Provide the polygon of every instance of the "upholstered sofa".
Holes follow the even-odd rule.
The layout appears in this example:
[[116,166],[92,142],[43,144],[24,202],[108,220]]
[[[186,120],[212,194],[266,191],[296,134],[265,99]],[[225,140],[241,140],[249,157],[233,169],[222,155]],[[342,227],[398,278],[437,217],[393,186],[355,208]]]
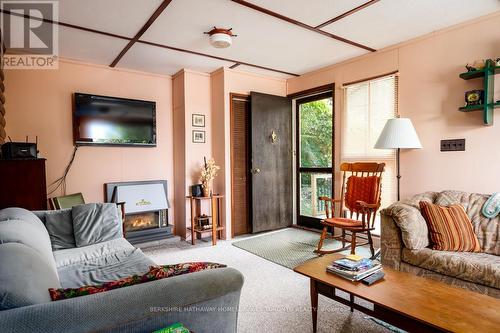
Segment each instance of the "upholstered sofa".
[[[398,270],[409,272],[422,276],[440,280],[452,285],[458,286],[495,297],[500,299],[500,217],[489,219],[482,214],[481,210],[489,196],[481,194],[455,191],[444,191],[442,192],[428,192],[417,195],[407,200],[395,203],[381,211],[381,248],[382,264]],[[465,209],[470,219],[481,246],[482,253],[451,252],[432,250],[430,246],[429,235],[426,222],[420,212],[419,201],[426,201],[445,206],[456,203],[461,204]]]
[[119,211],[108,205],[105,211],[93,209],[82,216],[79,210],[79,220],[84,226],[83,241],[92,244],[81,247],[82,237],[78,238],[75,222],[75,210],[32,212],[18,208],[8,208],[0,211],[0,329],[2,333],[11,332],[151,332],[178,322],[182,323],[191,330],[197,332],[237,332],[237,312],[243,280],[242,274],[232,268],[217,268],[143,283],[99,293],[56,301],[51,301],[48,288],[73,288],[106,282],[136,274],[144,274],[154,262],[139,249],[134,247],[121,236]]

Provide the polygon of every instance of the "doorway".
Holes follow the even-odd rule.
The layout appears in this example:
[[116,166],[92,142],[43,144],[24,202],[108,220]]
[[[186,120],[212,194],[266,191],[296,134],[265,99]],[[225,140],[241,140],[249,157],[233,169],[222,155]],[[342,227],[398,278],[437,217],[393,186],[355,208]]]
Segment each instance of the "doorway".
[[252,92],[249,96],[238,94],[230,94],[231,180],[231,190],[232,196],[231,205],[232,219],[231,217],[232,236],[274,230],[291,226],[293,221],[292,148],[292,115],[291,98]]
[[232,237],[251,233],[251,178],[250,169],[251,163],[250,158],[250,98],[248,95],[236,94],[230,93],[230,105],[231,159],[231,184],[232,194],[231,215]]
[[326,92],[302,98],[296,99],[296,180],[297,224],[301,226],[318,229],[322,228],[320,220],[325,217],[325,209],[324,202],[318,199],[322,196],[333,197],[334,191],[334,176],[333,172],[334,160],[334,130],[333,91]]

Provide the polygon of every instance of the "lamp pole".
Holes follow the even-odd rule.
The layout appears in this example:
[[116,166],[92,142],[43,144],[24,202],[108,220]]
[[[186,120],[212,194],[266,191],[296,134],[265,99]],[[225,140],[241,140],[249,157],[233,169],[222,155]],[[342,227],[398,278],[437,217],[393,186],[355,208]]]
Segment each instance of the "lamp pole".
[[400,201],[400,181],[401,177],[400,170],[400,149],[402,148],[397,148],[396,153],[396,159],[397,177],[397,201]]

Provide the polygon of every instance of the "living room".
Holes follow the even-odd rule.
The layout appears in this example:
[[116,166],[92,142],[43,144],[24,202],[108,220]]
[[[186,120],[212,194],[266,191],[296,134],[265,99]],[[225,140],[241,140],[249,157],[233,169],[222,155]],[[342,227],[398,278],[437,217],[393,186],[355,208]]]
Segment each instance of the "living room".
[[[500,71],[500,0],[429,1],[362,0],[301,2],[212,0],[66,1],[1,1],[3,50],[0,121],[0,185],[0,264],[8,269],[0,271],[0,325],[5,332],[45,331],[64,332],[116,331],[137,332],[304,332],[495,331],[500,323],[500,265],[499,256],[500,194],[498,111],[500,88],[494,79]],[[373,270],[353,281],[333,272],[339,259],[367,265]]]

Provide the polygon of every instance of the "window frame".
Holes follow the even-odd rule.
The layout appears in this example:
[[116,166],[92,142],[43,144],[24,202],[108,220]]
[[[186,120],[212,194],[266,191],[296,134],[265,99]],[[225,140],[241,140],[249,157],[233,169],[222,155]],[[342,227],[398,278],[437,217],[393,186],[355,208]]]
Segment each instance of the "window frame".
[[[300,213],[301,203],[300,205],[301,193],[300,188],[301,184],[300,173],[330,173],[332,177],[332,190],[331,197],[333,198],[335,191],[335,108],[335,92],[334,85],[329,85],[328,89],[321,92],[317,92],[313,95],[302,97],[298,97],[295,99],[296,133],[296,184],[295,188],[296,194],[296,221],[297,225],[321,230],[323,227],[320,222],[321,218],[316,218],[309,216],[301,215]],[[331,167],[301,167],[300,127],[300,105],[319,100],[327,98],[332,98],[332,156]]]
[[[374,77],[349,83],[343,85],[342,122],[342,126],[340,136],[340,156],[342,161],[347,162],[382,162],[386,163],[386,169],[388,165],[394,166],[394,170],[395,172],[396,158],[396,150],[392,153],[382,157],[372,156],[369,155],[364,158],[361,156],[345,157],[345,151],[344,146],[346,139],[347,116],[349,103],[348,102],[348,89],[359,85],[368,84],[368,96],[370,96],[370,83],[392,77],[394,78],[394,113],[393,117],[396,118],[399,116],[399,78],[397,72],[392,72],[387,74]],[[373,235],[380,236],[380,214],[378,210],[375,226],[376,224],[376,231],[372,232]],[[391,191],[391,196],[388,201],[395,200],[396,191]],[[370,115],[370,103],[368,103],[368,121],[370,122],[372,118]],[[392,181],[392,189],[396,189],[396,177]],[[382,196],[384,193],[382,189]]]

